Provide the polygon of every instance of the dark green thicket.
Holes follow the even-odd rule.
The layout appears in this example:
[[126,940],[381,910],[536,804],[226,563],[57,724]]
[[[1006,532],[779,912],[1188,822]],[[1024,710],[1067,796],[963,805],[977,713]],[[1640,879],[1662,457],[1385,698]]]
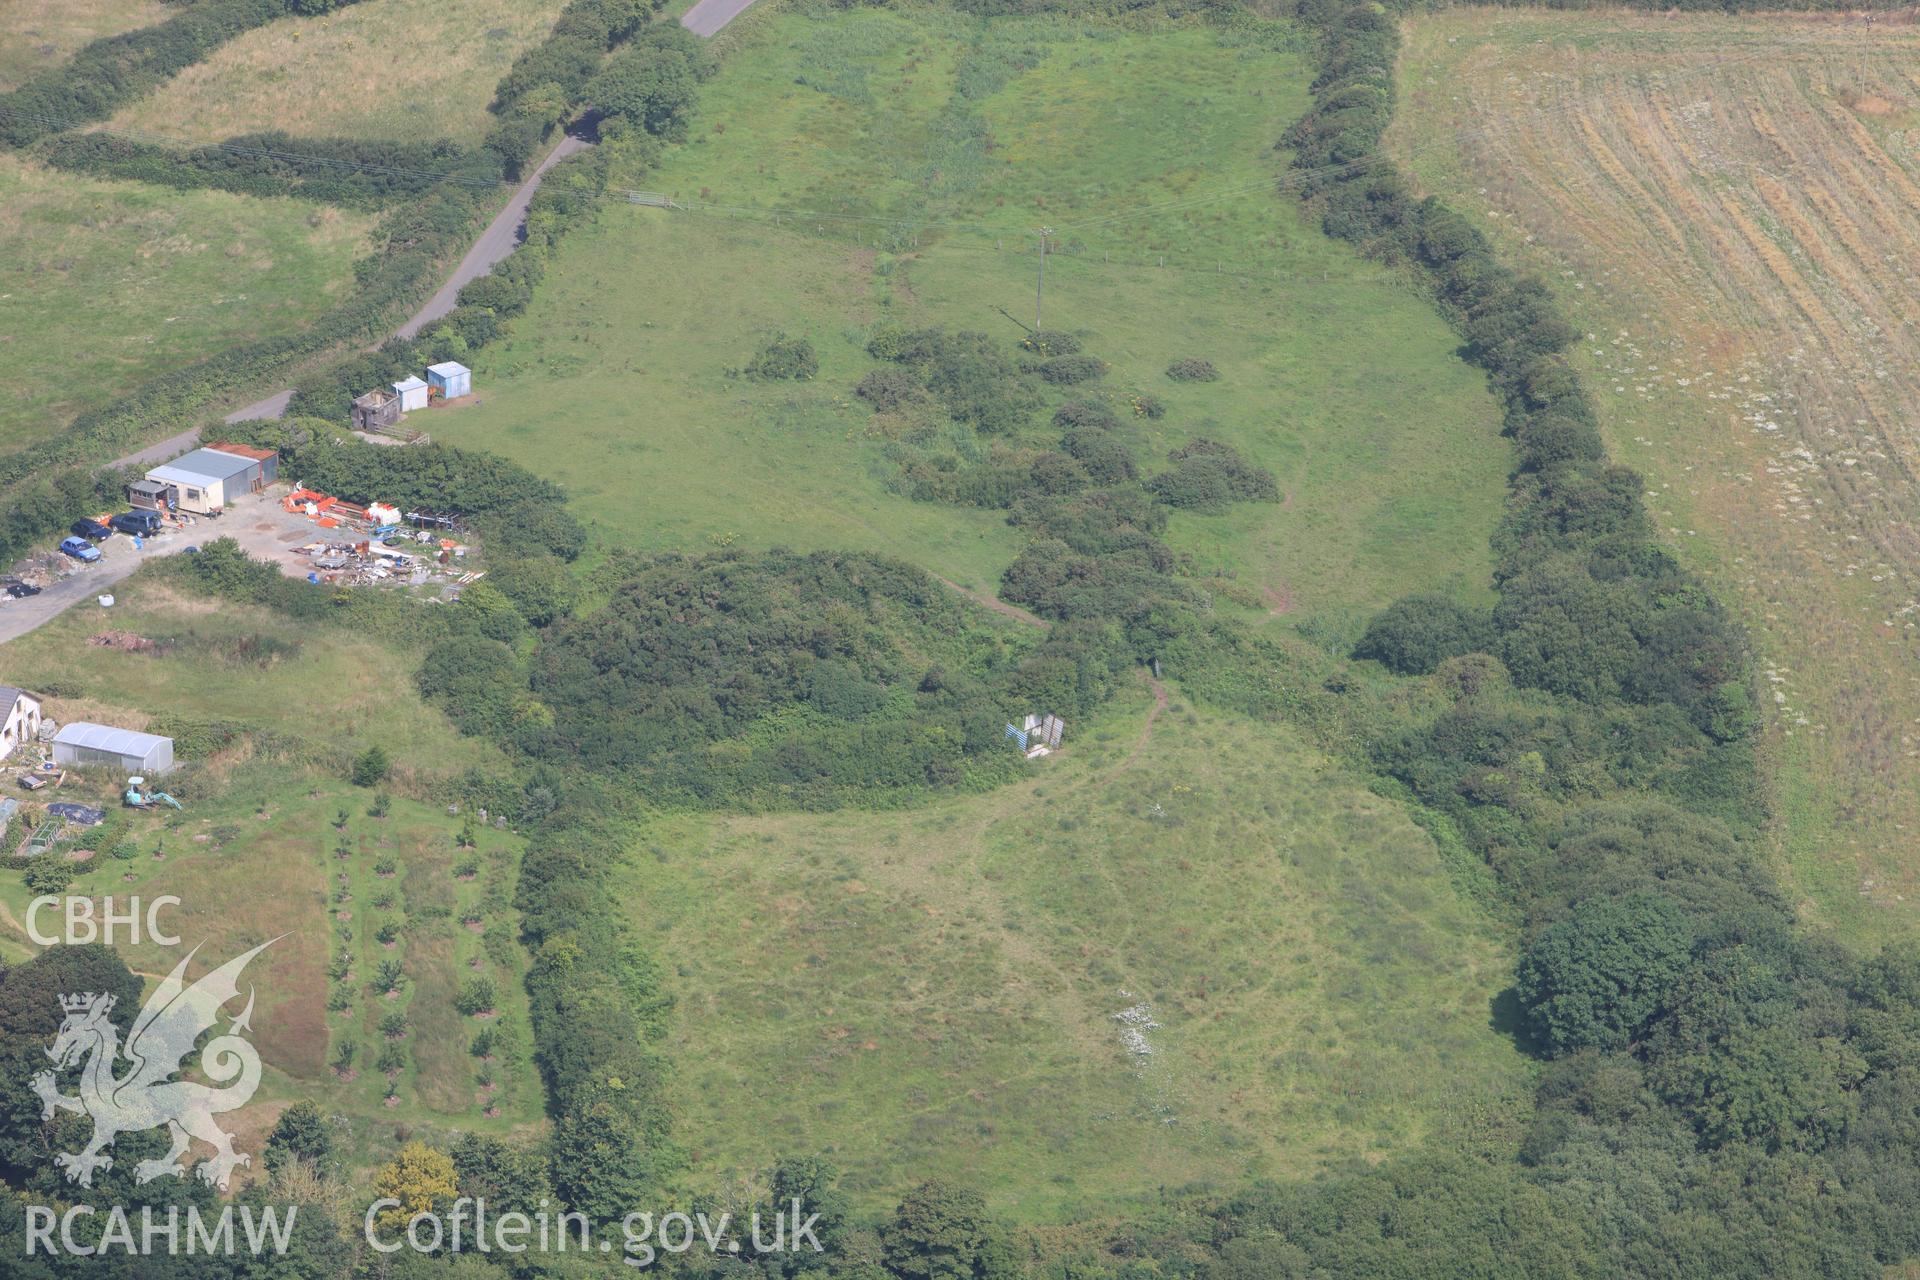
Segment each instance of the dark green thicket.
[[[648,30],[653,15],[661,6],[660,0],[572,0],[559,16],[547,39],[518,57],[497,88],[490,110],[499,119],[486,144],[515,170],[533,154],[542,139],[589,106],[588,85],[604,70],[607,52],[643,35],[648,48],[670,47],[677,37]],[[625,108],[637,111],[645,128],[645,117],[674,128],[691,103],[663,79],[638,87],[600,115],[619,116]]]
[[617,1219],[641,1204],[677,1158],[667,1139],[668,1117],[662,1086],[664,1063],[652,1045],[664,1035],[671,1004],[660,965],[630,931],[607,875],[623,858],[631,834],[607,814],[621,812],[586,787],[575,787],[565,812],[535,831],[523,856],[515,903],[534,962],[527,982],[536,1052],[548,1087],[548,1110],[555,1120],[553,1182],[564,1203],[601,1220]]
[[[539,760],[622,777],[652,801],[818,808],[855,801],[883,805],[931,790],[1002,782],[1018,759],[1003,739],[1004,724],[1034,710],[1076,718],[1104,699],[1132,662],[1110,627],[1060,627],[1041,638],[989,617],[918,569],[873,555],[774,551],[754,556],[663,557],[623,578],[603,608],[550,628],[533,660],[531,691],[544,713],[520,718],[515,740]],[[473,697],[493,657],[468,642],[455,653],[434,652],[423,676],[431,688],[462,691],[448,709],[465,725],[478,708],[499,707],[513,696],[505,687],[491,700]]]

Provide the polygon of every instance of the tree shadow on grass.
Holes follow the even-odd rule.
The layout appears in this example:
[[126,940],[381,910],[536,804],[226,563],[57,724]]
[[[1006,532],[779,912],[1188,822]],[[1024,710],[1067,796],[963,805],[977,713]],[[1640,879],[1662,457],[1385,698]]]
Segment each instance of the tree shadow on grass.
[[1489,1025],[1495,1031],[1510,1038],[1519,1050],[1531,1057],[1542,1058],[1546,1056],[1545,1049],[1536,1036],[1515,987],[1509,986],[1493,996],[1489,1002]]

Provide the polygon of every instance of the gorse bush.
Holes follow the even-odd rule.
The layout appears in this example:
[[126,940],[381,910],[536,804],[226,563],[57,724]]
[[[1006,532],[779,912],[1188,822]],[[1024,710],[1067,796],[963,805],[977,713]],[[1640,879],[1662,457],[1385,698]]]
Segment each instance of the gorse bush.
[[1217,380],[1219,375],[1215,367],[1210,361],[1199,358],[1183,358],[1170,365],[1166,371],[1166,376],[1175,381],[1186,382],[1209,382]]
[[1089,355],[1062,355],[1043,360],[1035,366],[1035,370],[1045,381],[1057,385],[1075,385],[1103,377],[1107,370],[1105,362]]
[[1032,330],[1020,340],[1020,347],[1044,358],[1075,355],[1082,350],[1081,340],[1074,335],[1063,331],[1047,330]]
[[1232,446],[1205,438],[1196,439],[1167,455],[1175,465],[1171,471],[1160,473],[1147,482],[1147,487],[1158,500],[1170,506],[1206,511],[1218,511],[1235,502],[1270,502],[1279,500],[1278,482],[1270,471],[1252,465]]
[[816,375],[819,367],[818,360],[811,342],[806,339],[779,334],[762,346],[745,370],[747,376],[756,380],[768,381],[775,380],[810,379]]
[[903,369],[877,369],[865,375],[855,387],[855,394],[879,412],[896,412],[927,399],[927,392],[918,379]]

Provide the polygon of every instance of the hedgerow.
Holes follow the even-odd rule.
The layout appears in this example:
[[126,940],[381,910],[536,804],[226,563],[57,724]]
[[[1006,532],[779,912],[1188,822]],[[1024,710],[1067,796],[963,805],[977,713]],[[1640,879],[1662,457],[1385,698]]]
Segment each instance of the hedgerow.
[[417,143],[335,138],[294,138],[279,131],[235,137],[217,145],[180,149],[104,133],[65,133],[42,141],[37,156],[53,167],[186,189],[211,188],[260,197],[291,196],[350,207],[379,208],[422,194],[449,173],[488,182],[500,177],[499,167],[485,157],[475,157],[448,140]]

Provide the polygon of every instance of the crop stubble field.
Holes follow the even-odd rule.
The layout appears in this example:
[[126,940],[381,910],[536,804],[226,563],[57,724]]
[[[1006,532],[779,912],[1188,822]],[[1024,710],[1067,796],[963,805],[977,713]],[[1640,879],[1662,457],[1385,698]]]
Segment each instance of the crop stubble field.
[[1780,849],[1805,896],[1803,906],[1864,942],[1911,925],[1920,903],[1920,869],[1907,856],[1920,824],[1920,544],[1911,519],[1920,493],[1920,336],[1912,320],[1920,247],[1920,27],[1887,20],[1457,10],[1409,23],[1393,145],[1424,185],[1446,196],[1553,286],[1587,334],[1576,355],[1591,378],[1615,455],[1648,476],[1652,510],[1679,552],[1718,580],[1749,620],[1761,666]]

